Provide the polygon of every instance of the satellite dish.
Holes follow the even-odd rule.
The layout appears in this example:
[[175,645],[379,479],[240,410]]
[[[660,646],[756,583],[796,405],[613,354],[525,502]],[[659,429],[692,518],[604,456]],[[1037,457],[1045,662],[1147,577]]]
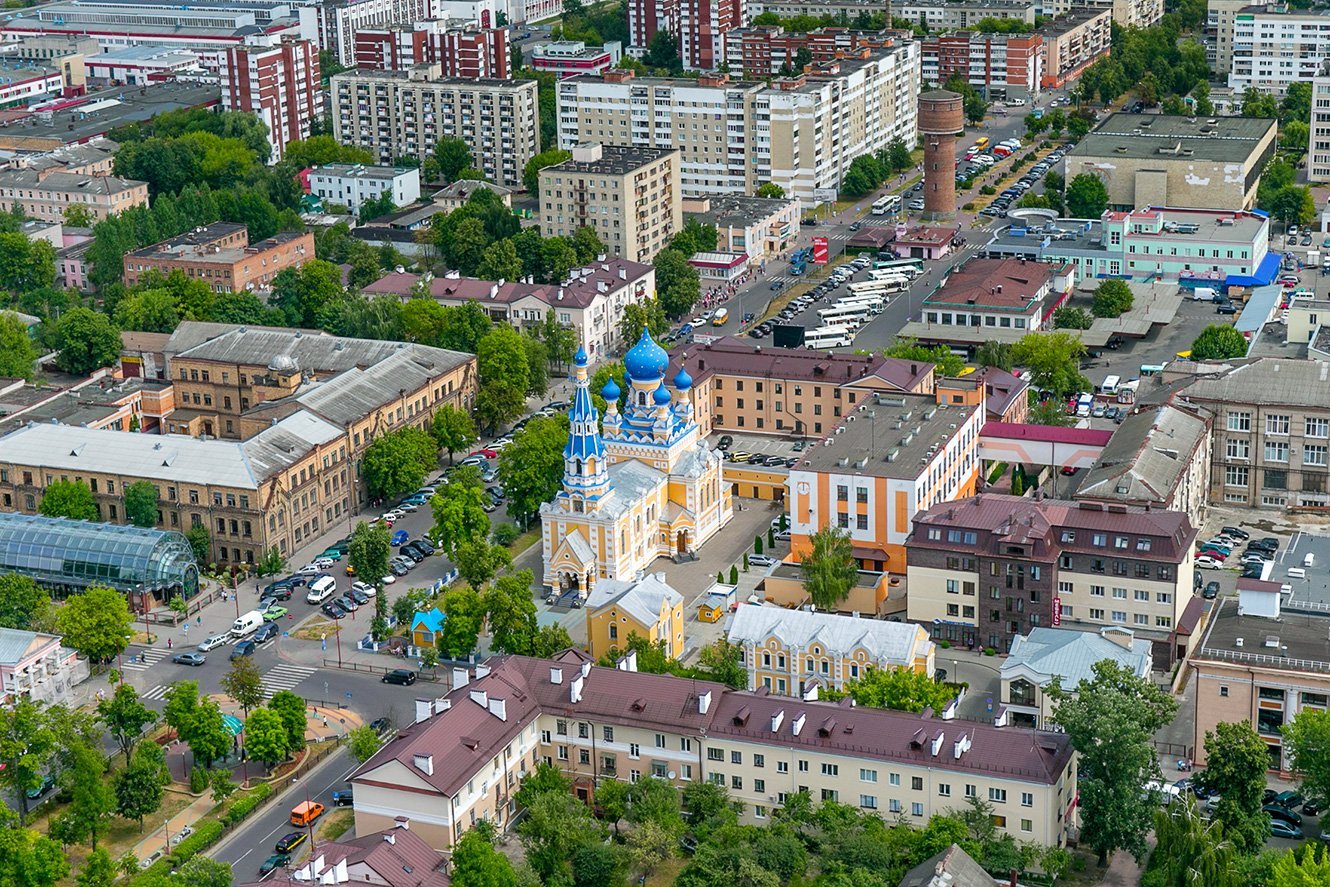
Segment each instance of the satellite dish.
[[676,771],[668,771],[667,775],[670,780],[676,779]]

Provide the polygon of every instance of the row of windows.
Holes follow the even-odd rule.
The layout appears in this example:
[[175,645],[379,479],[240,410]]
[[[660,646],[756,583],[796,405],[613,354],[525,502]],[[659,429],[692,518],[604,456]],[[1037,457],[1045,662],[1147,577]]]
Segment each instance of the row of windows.
[[[1289,414],[1266,414],[1265,419],[1265,434],[1285,436],[1290,434],[1293,422]],[[1303,422],[1303,436],[1315,438],[1330,438],[1330,418],[1318,417],[1304,417]],[[1227,416],[1227,431],[1249,432],[1252,430],[1252,413],[1248,411],[1230,411]]]

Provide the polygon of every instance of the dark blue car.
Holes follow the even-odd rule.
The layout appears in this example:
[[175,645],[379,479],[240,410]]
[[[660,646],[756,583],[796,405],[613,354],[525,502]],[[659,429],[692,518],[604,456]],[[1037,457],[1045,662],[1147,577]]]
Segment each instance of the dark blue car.
[[397,530],[392,534],[391,543],[393,547],[399,547],[407,542],[409,538],[409,534],[404,530]]

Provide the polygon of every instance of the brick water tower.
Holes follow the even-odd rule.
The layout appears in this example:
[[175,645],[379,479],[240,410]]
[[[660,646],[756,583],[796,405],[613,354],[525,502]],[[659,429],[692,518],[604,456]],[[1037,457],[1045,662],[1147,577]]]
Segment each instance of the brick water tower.
[[921,94],[918,101],[918,129],[924,141],[924,217],[930,219],[951,218],[956,212],[955,178],[956,166],[956,135],[964,129],[963,96],[947,90],[938,89]]

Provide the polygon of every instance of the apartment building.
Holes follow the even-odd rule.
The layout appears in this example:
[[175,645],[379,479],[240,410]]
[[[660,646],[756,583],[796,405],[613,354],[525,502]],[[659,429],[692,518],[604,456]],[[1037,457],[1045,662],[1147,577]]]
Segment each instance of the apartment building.
[[681,178],[684,195],[752,194],[759,185],[770,180],[807,206],[837,187],[854,157],[886,148],[896,138],[911,146],[917,140],[916,105],[919,59],[917,45],[912,41],[882,50],[863,50],[863,55],[812,66],[807,74],[780,80],[769,87],[757,82],[731,81],[726,74],[690,80],[634,77],[631,71],[609,71],[599,77],[573,77],[557,84],[560,147],[567,149],[585,141],[676,148],[681,152]]
[[869,669],[905,669],[933,676],[936,647],[925,629],[915,624],[757,604],[742,604],[734,611],[727,637],[729,643],[740,647],[748,674],[748,689],[801,698],[815,689],[843,689],[846,683],[863,677]]
[[1015,20],[1034,26],[1038,7],[1029,0],[964,0],[957,2],[950,0],[908,0],[903,4],[892,8],[893,17],[904,18],[924,26],[928,32],[958,30],[975,27],[982,19]]
[[0,170],[0,201],[6,206],[19,206],[27,217],[47,222],[63,222],[66,210],[73,206],[84,207],[95,222],[135,206],[148,206],[149,199],[147,183],[113,176],[65,172],[56,167],[45,169],[22,169]]
[[1205,26],[1207,61],[1213,71],[1226,75],[1232,69],[1234,37],[1234,19],[1237,13],[1251,5],[1250,0],[1207,0],[1207,17]]
[[364,203],[389,195],[395,206],[403,207],[414,203],[420,199],[420,169],[383,166],[368,166],[360,164],[328,164],[312,168],[309,175],[309,193],[324,201],[347,207],[354,214],[358,214]]
[[185,321],[173,333],[163,348],[167,379],[173,381],[176,409],[166,423],[168,433],[230,439],[248,439],[275,419],[299,409],[315,413],[325,420],[344,428],[351,453],[356,454],[378,434],[406,423],[426,426],[434,413],[446,403],[469,411],[475,395],[474,356],[415,344],[337,337],[307,331]]
[[[518,329],[535,329],[544,324],[548,315],[553,314],[557,323],[572,329],[593,363],[606,358],[627,345],[620,336],[620,321],[625,307],[652,297],[655,291],[655,271],[653,265],[600,255],[590,266],[574,269],[562,284],[537,284],[530,279],[514,281],[488,281],[462,277],[456,271],[427,280],[430,296],[444,306],[457,306],[471,302],[480,302],[493,320],[506,322]],[[393,295],[403,300],[414,298],[421,276],[408,273],[391,273],[361,290],[368,295]]]
[[1055,17],[1063,15],[1078,7],[1089,7],[1109,10],[1115,24],[1125,27],[1148,27],[1157,23],[1164,14],[1164,0],[1043,0],[1040,15]]
[[576,796],[590,803],[603,780],[657,777],[681,786],[698,780],[724,786],[742,806],[741,821],[762,825],[793,792],[808,791],[816,801],[833,800],[923,826],[933,814],[955,808],[973,796],[992,804],[996,829],[1022,840],[1061,846],[1078,823],[1074,753],[1065,734],[941,720],[932,716],[795,699],[730,689],[720,684],[638,672],[631,656],[617,669],[595,667],[580,651],[568,651],[553,661],[511,656],[492,667],[453,671],[453,690],[442,699],[417,701],[416,723],[352,774],[356,831],[362,834],[386,827],[398,816],[410,816],[412,830],[438,849],[450,848],[473,823],[483,819],[506,832],[518,812],[513,796],[522,778],[544,762],[573,779]]
[[534,70],[556,74],[561,79],[581,74],[599,74],[614,67],[622,58],[622,44],[617,41],[606,41],[602,46],[589,46],[581,41],[556,41],[535,46],[526,54],[526,61]]
[[219,56],[219,78],[222,90],[223,110],[255,114],[267,126],[271,152],[269,160],[274,163],[280,160],[288,143],[309,138],[312,122],[324,113],[318,46],[314,41],[294,38],[275,39],[265,34],[246,37],[244,45],[229,48]]
[[1011,258],[971,258],[950,273],[943,286],[924,297],[921,315],[922,322],[936,330],[932,335],[963,343],[981,344],[988,340],[1014,342],[1029,332],[1039,331],[1050,325],[1053,312],[1070,297],[1075,287],[1076,270],[1073,264],[1046,264]]
[[1035,32],[1042,42],[1041,85],[1044,89],[1060,88],[1076,78],[1091,64],[1110,53],[1113,20],[1111,9],[1102,7],[1073,7],[1065,13],[1039,27]]
[[1309,126],[1309,139],[1306,170],[1310,182],[1323,182],[1330,181],[1330,61],[1323,62],[1317,73],[1312,79],[1312,96]]
[[1081,682],[1094,680],[1094,665],[1105,660],[1127,669],[1138,678],[1149,679],[1152,663],[1150,641],[1136,638],[1131,630],[1117,627],[1101,628],[1098,633],[1045,627],[1039,627],[1013,639],[1010,651],[1000,666],[1000,702],[994,720],[997,725],[1056,730],[1048,689],[1056,679],[1062,688],[1074,691]]
[[1038,627],[1069,627],[1096,631],[1105,626],[1126,626],[1151,643],[1155,664],[1164,669],[1185,656],[1194,639],[1190,634],[1201,611],[1201,599],[1193,594],[1193,545],[1197,532],[1185,513],[1126,506],[1027,498],[985,493],[960,501],[942,501],[919,511],[906,544],[908,560],[907,618],[929,627],[934,639],[1007,651],[1016,636]]
[[800,49],[807,50],[813,62],[818,64],[834,60],[840,55],[854,54],[865,48],[876,49],[892,46],[897,38],[890,34],[839,27],[820,28],[804,32],[786,32],[782,26],[770,25],[730,29],[725,36],[725,59],[731,70],[747,78],[762,79],[794,70]]
[[648,264],[683,226],[679,150],[671,149],[608,145],[590,143],[574,146],[570,160],[544,168],[539,172],[542,232],[548,235],[571,236],[582,227],[591,227],[612,254]]
[[1234,506],[1277,508],[1330,505],[1330,406],[1323,394],[1330,377],[1330,362],[1275,358],[1260,358],[1217,377],[1199,379],[1174,396],[1174,403],[1185,408],[1201,410],[1211,418],[1212,434],[1209,495],[1212,501]]
[[394,24],[378,28],[358,30],[355,35],[355,67],[361,69],[402,71],[418,64],[439,64],[445,77],[504,80],[512,76],[507,28],[480,28],[473,22],[465,23],[447,19],[432,19],[411,24]]
[[693,199],[687,202],[685,214],[703,224],[715,227],[718,233],[717,250],[723,253],[745,254],[751,264],[773,260],[796,242],[801,229],[801,213],[799,201],[786,198],[765,198],[736,195],[720,195]]
[[[320,46],[332,52],[339,64],[346,66],[356,66],[356,35],[363,30],[381,29],[398,23],[422,21],[435,16],[459,17],[444,9],[451,4],[435,0],[322,0],[301,3],[297,11],[300,18],[302,35],[316,40]],[[486,28],[494,24],[493,12],[482,23]],[[467,15],[466,19],[480,19],[479,15]]]
[[1281,96],[1292,82],[1309,81],[1320,73],[1322,66],[1330,56],[1330,10],[1298,10],[1285,6],[1246,6],[1233,15],[1232,61],[1226,73],[1228,86],[1240,93],[1250,88]]
[[686,0],[630,0],[628,12],[629,20],[630,46],[642,49],[648,47],[652,38],[659,31],[664,30],[676,35],[680,32],[681,3]]
[[464,139],[471,151],[474,165],[495,183],[512,187],[521,185],[526,163],[540,151],[537,106],[537,83],[533,80],[467,80],[442,77],[440,65],[417,65],[406,71],[350,71],[332,77],[334,137],[340,142],[370,149],[385,164],[402,155],[424,156],[434,150],[440,138],[450,136]]
[[691,389],[693,415],[704,435],[715,433],[772,434],[819,438],[838,426],[842,418],[878,395],[933,394],[935,378],[933,364],[871,355],[830,352],[808,348],[771,348],[755,345],[737,337],[723,337],[707,344],[681,346],[673,352],[669,377],[684,369],[694,381]]
[[1043,81],[1043,40],[1038,34],[1000,34],[961,31],[922,39],[921,44],[921,69],[924,84],[936,87],[959,75],[970,85],[982,91],[991,99],[1031,99],[1039,95]]
[[166,276],[177,269],[189,277],[202,279],[215,292],[267,291],[273,279],[283,268],[300,266],[315,257],[313,234],[308,232],[282,232],[250,246],[246,226],[229,223],[217,223],[126,254],[123,259],[125,285],[134,287],[145,272],[154,271]]
[[[728,31],[746,25],[752,16],[747,11],[747,0],[679,0],[679,27],[674,33],[678,35],[680,55],[686,69],[709,71],[717,70],[725,60],[725,42]],[[630,19],[633,7],[630,3]]]
[[1098,459],[1077,488],[1075,495],[1076,500],[1144,506],[1190,514],[1199,524],[1205,515],[1210,496],[1211,448],[1210,425],[1206,418],[1169,404],[1134,412],[1119,426]]

